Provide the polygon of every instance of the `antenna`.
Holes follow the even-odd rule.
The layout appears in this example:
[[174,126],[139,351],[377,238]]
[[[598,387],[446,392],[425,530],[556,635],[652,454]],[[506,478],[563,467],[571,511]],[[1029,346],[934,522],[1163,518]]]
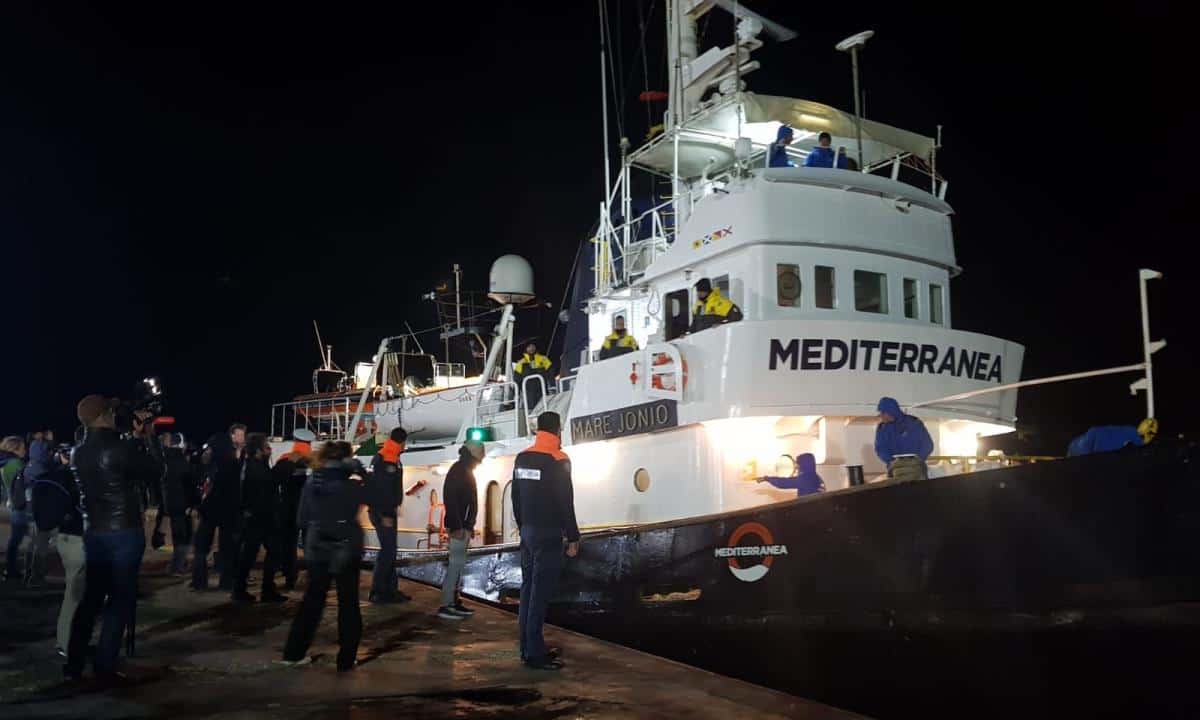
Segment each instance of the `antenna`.
[[321,338],[317,321],[313,319],[313,324],[317,342],[318,344],[318,350],[322,363],[322,369],[329,370],[329,360],[327,357],[326,350]]
[[859,51],[874,34],[873,30],[866,30],[840,41],[835,47],[838,51],[851,53],[855,112],[855,118],[858,161],[860,171],[865,173],[867,170],[864,161],[862,138],[863,95],[860,91],[858,56]]

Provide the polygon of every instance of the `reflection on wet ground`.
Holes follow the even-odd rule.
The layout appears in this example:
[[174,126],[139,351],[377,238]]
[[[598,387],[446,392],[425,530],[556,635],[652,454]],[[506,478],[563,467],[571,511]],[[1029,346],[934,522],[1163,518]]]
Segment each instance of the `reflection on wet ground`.
[[[564,648],[567,669],[557,673],[526,669],[518,659],[515,615],[480,605],[474,618],[455,623],[435,617],[440,593],[428,587],[404,584],[413,601],[398,605],[361,604],[365,628],[355,671],[336,673],[336,598],[332,592],[311,651],[313,664],[289,669],[276,664],[305,583],[284,603],[234,606],[226,593],[189,591],[184,578],[165,574],[168,552],[148,550],[143,570],[137,632],[137,656],[125,664],[133,685],[109,690],[90,683],[64,685],[52,638],[63,585],[53,565],[50,586],[34,591],[7,584],[0,589],[0,718],[236,718],[371,719],[378,718],[619,718],[850,717],[844,713],[794,697],[691,668],[555,628],[547,628],[549,641]],[[0,543],[7,530],[6,517],[0,517]],[[365,599],[369,574],[364,572],[362,594]]]

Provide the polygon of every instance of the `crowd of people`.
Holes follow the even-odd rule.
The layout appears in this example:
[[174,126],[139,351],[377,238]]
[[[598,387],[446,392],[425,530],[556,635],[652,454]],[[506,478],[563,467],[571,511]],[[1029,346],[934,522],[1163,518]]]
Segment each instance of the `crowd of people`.
[[[147,545],[146,511],[157,508],[148,544],[165,547],[164,523],[169,523],[171,547],[170,572],[187,579],[194,592],[225,591],[234,604],[286,602],[285,592],[296,589],[299,569],[297,547],[302,545],[307,584],[279,662],[288,666],[304,664],[331,587],[335,587],[338,605],[338,671],[352,670],[363,630],[359,606],[359,576],[365,538],[358,514],[364,505],[380,542],[379,561],[374,563],[368,599],[374,604],[410,601],[400,589],[395,564],[397,518],[404,495],[402,454],[406,448],[407,432],[397,427],[367,464],[360,462],[349,443],[329,440],[314,451],[315,436],[306,429],[295,430],[290,449],[275,461],[267,436],[237,423],[195,448],[178,433],[158,431],[150,413],[134,412],[129,427],[119,427],[119,401],[89,394],[75,408],[81,425],[73,444],[55,445],[51,431],[4,438],[0,446],[0,476],[12,526],[6,553],[5,582],[44,583],[47,555],[52,544],[62,560],[66,583],[55,639],[67,679],[81,679],[97,619],[102,623],[92,662],[97,680],[110,684],[126,680],[117,667],[122,644],[132,653],[139,573]],[[554,413],[540,415],[536,443],[515,460],[512,507],[522,536],[521,658],[530,668],[561,668],[558,649],[544,646],[542,623],[564,555],[575,556],[579,546],[569,462],[560,449],[560,417]],[[469,542],[477,533],[478,503],[474,471],[485,455],[484,443],[468,439],[447,474],[443,488],[448,555],[438,617],[458,622],[475,612],[461,600],[460,588]],[[259,597],[249,593],[249,574],[264,550]],[[216,588],[209,583],[209,555],[218,578]]]

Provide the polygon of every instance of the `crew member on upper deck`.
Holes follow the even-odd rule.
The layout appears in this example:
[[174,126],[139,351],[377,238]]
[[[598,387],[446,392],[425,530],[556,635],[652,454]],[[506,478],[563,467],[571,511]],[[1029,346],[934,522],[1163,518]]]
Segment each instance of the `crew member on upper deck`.
[[795,167],[795,163],[790,159],[786,151],[786,147],[792,143],[794,136],[793,129],[786,125],[782,125],[778,128],[776,141],[770,146],[769,155],[768,166],[773,168],[778,167]]
[[624,316],[618,315],[613,318],[613,331],[604,340],[598,356],[602,360],[626,354],[638,350],[639,346],[635,338],[627,333]]
[[551,367],[551,362],[548,357],[538,352],[537,344],[530,342],[525,346],[523,355],[514,366],[514,371],[516,375],[524,377],[526,373],[530,371],[535,372],[549,371]]
[[831,146],[832,138],[828,132],[821,132],[818,138],[818,145],[811,150],[804,163],[804,167],[812,167],[833,168],[835,161],[839,170],[848,168],[846,155],[841,152],[835,153]]
[[927,475],[926,461],[933,449],[933,442],[924,424],[919,418],[903,413],[895,399],[883,396],[878,403],[880,421],[876,428],[875,447],[876,454],[888,467],[888,478],[903,480],[925,479]]
[[[523,380],[531,375],[541,375],[548,387],[552,379],[550,372],[552,363],[547,356],[540,354],[535,343],[530,342],[526,344],[523,355],[514,366],[514,371],[518,387],[523,387]],[[542,396],[542,385],[534,380],[525,389],[527,394],[526,401],[529,408],[536,407]]]
[[708,278],[702,278],[695,285],[697,301],[694,311],[690,332],[698,332],[718,324],[740,321],[743,317],[740,308],[729,299],[721,295],[719,288],[714,288]]

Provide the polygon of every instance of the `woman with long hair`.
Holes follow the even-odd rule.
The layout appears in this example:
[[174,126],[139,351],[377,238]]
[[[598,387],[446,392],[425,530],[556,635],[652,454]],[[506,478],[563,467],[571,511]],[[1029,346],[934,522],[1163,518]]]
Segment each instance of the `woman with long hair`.
[[348,442],[327,442],[317,453],[311,479],[305,484],[300,503],[299,526],[306,529],[305,558],[308,576],[308,585],[299,610],[291,626],[283,656],[283,664],[291,666],[305,664],[311,661],[306,655],[321,617],[330,585],[336,583],[338,603],[338,672],[353,669],[362,630],[359,602],[359,565],[363,549],[363,531],[357,519],[360,506],[368,503],[368,494],[363,481],[365,472],[361,464],[352,457],[352,448]]

